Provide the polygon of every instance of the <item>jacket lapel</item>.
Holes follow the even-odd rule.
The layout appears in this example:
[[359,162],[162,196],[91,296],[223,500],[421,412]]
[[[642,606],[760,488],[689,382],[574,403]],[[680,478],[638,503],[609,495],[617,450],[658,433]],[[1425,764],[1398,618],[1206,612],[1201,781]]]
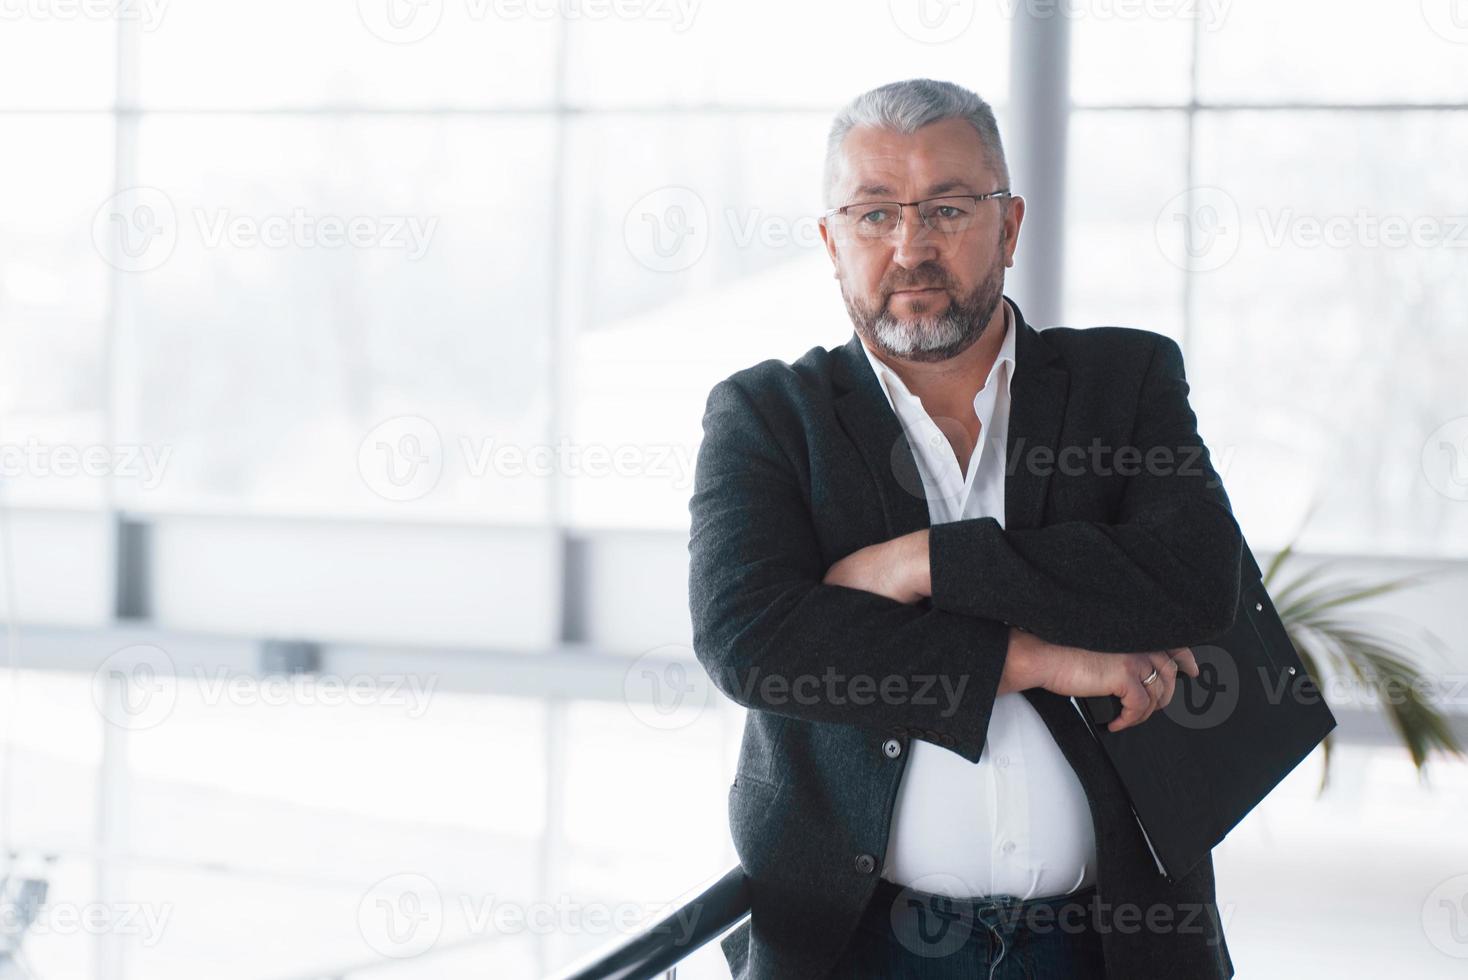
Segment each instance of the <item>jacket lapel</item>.
[[867,360],[859,336],[853,331],[851,338],[843,347],[836,350],[832,384],[836,388],[834,406],[840,424],[859,450],[876,484],[885,520],[888,540],[930,526],[930,519],[926,497],[912,451],[901,425]]
[[[1026,323],[1017,305],[1007,299],[1015,312],[1016,344],[1016,369],[1011,382],[1011,400],[1007,438],[1005,493],[1005,528],[1041,527],[1045,499],[1068,394],[1068,373],[1044,335]],[[834,408],[841,425],[858,448],[878,488],[889,539],[931,526],[927,500],[913,454],[901,425],[866,359],[859,336],[854,332],[848,342],[834,352]],[[1041,447],[1049,451],[1048,461],[1042,452],[1040,465],[1024,465]]]
[[[1069,376],[1060,358],[1044,335],[1025,322],[1017,305],[1011,304],[1014,308],[1017,332],[1015,357],[1016,369],[1011,382],[1011,403],[1007,436],[1005,494],[1005,529],[1030,529],[1042,526],[1045,502],[1067,401]],[[1037,463],[1034,455],[1041,447],[1046,451]]]

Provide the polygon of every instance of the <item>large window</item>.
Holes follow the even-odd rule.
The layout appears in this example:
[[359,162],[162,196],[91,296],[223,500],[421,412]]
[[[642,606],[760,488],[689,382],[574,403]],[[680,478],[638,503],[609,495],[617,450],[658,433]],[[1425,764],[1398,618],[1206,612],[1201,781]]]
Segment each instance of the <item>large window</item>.
[[[40,479],[29,465],[9,487],[12,501],[178,512],[350,515],[574,527],[684,528],[704,395],[717,379],[745,365],[841,342],[849,328],[816,233],[825,125],[842,98],[879,81],[916,73],[965,81],[1007,113],[1009,7],[982,5],[933,21],[896,5],[833,18],[815,8],[648,4],[624,16],[552,17],[536,5],[430,4],[409,7],[345,6],[165,4],[120,20],[26,16],[6,25],[5,144],[53,151],[3,156],[5,442],[106,449],[114,461],[102,478]],[[1239,509],[1260,544],[1281,544],[1318,502],[1307,542],[1332,550],[1461,553],[1468,545],[1455,469],[1433,478],[1433,431],[1468,413],[1452,380],[1462,363],[1466,194],[1451,167],[1468,139],[1468,44],[1450,15],[1337,4],[1077,4],[1073,35],[1066,323],[1142,325],[1184,342],[1199,413]],[[1298,49],[1328,17],[1332,41]]]
[[[952,78],[983,94],[1012,133],[1010,15],[1026,0],[793,4],[776,0],[343,0],[139,0],[111,5],[0,1],[0,601],[21,660],[0,670],[0,833],[18,872],[48,879],[54,904],[170,915],[166,939],[31,934],[25,946],[38,977],[536,976],[609,938],[567,922],[485,939],[485,903],[647,911],[732,861],[724,805],[742,714],[714,694],[698,704],[648,702],[704,683],[687,648],[686,509],[708,389],[736,369],[844,343],[852,330],[817,233],[825,133],[834,109],[857,92],[902,77]],[[1138,3],[1074,0],[1063,323],[1143,326],[1182,343],[1201,427],[1255,551],[1281,546],[1315,506],[1305,548],[1365,555],[1468,556],[1468,64],[1468,24],[1451,3],[1232,0]],[[1375,853],[1409,811],[1421,877],[1450,853],[1462,779],[1436,800],[1410,787],[1401,753],[1366,747],[1327,829],[1307,799],[1313,763],[1258,833],[1230,840],[1257,896],[1240,917],[1239,949],[1320,951],[1274,929],[1278,880],[1313,882],[1328,906],[1340,852]],[[183,667],[158,724],[112,725],[100,667],[143,630]],[[443,940],[430,958],[394,960],[360,916],[406,876],[432,883]],[[323,678],[368,680],[368,701],[329,704],[297,692],[275,700],[258,641],[275,636],[321,642]],[[1448,584],[1399,608],[1452,625]],[[395,673],[435,680],[428,703],[383,693]],[[1355,813],[1379,787],[1411,805],[1363,824]],[[1021,237],[1018,263],[1047,261]],[[1363,947],[1333,944],[1342,963]]]
[[1468,30],[1447,5],[1235,2],[1151,6],[1160,16],[1127,25],[1117,5],[1085,4],[1075,26],[1068,222],[1066,320],[1077,325],[1117,323],[1160,331],[1183,342],[1194,407],[1246,533],[1257,549],[1280,547],[1308,520],[1302,546],[1331,553],[1468,555],[1468,390],[1461,381],[1468,373],[1468,188],[1455,176],[1468,148]]

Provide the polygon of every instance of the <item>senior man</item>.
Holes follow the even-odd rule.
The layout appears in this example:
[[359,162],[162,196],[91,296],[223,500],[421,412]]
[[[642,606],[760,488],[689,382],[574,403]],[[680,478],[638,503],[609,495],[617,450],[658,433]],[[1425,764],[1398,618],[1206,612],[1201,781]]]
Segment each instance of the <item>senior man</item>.
[[691,505],[690,592],[695,651],[718,688],[749,710],[728,812],[737,850],[751,887],[753,916],[722,943],[735,977],[1229,978],[1233,973],[1217,906],[1210,859],[1176,882],[1164,876],[1074,697],[1116,695],[1124,707],[1111,729],[1143,724],[1172,698],[1178,669],[1198,676],[1190,650],[1231,626],[1238,597],[1242,536],[1195,425],[1179,346],[1159,333],[1118,327],[1034,329],[1003,292],[1005,269],[1013,265],[1026,203],[1013,193],[992,109],[962,86],[919,78],[865,92],[837,114],[828,141],[822,236],[855,331],[843,346],[813,349],[793,363],[769,359],[722,380],[709,395]]

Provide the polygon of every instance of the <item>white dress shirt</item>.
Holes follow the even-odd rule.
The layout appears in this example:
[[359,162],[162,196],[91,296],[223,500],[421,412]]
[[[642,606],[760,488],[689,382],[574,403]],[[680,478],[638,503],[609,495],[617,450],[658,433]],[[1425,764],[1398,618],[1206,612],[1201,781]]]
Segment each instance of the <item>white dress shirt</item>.
[[[1070,893],[1095,883],[1096,847],[1089,806],[1082,786],[1041,717],[1020,692],[996,696],[981,757],[977,765],[945,748],[915,738],[909,742],[907,763],[899,788],[882,876],[898,884],[958,898],[1006,894],[1025,899]],[[928,501],[931,524],[988,516],[1004,525],[1004,481],[1011,378],[1015,368],[1015,319],[1007,300],[1003,300],[1006,334],[996,361],[973,404],[982,429],[965,475],[947,438],[898,375],[862,345],[914,452]]]

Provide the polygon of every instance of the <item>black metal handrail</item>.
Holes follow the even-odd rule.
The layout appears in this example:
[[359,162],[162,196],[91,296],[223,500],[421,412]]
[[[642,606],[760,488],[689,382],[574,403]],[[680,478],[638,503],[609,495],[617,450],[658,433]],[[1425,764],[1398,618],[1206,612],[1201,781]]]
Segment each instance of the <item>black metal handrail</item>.
[[646,980],[672,971],[680,961],[739,922],[750,913],[750,897],[747,881],[741,866],[735,865],[716,881],[636,934],[588,957],[554,976],[554,980]]

